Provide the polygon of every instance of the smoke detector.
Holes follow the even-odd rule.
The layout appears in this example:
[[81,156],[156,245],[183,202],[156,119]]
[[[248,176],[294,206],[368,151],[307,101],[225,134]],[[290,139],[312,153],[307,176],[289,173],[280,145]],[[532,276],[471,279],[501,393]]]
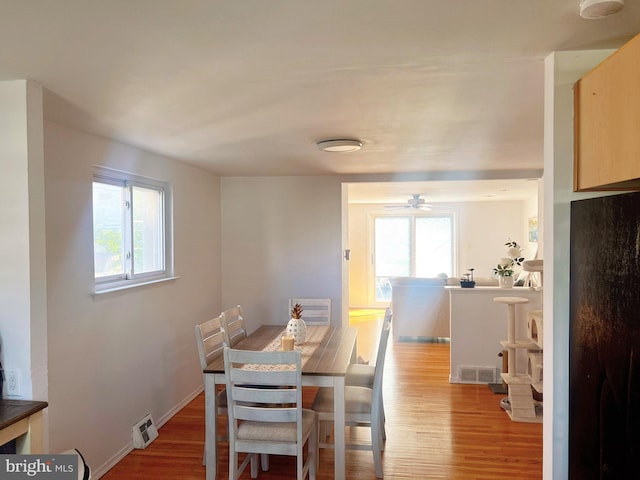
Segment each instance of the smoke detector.
[[624,6],[624,0],[580,0],[580,16],[586,19],[600,19],[619,12]]

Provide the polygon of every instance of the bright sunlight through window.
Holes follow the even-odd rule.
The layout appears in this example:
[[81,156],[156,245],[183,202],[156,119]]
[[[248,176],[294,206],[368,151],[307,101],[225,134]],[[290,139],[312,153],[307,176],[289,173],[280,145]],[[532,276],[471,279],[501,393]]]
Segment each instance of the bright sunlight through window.
[[375,216],[374,221],[374,284],[376,302],[389,302],[391,298],[391,278],[404,276],[419,277],[435,277],[442,273],[452,277],[454,264],[454,229],[453,214],[444,215],[388,216]]
[[132,175],[101,168],[94,174],[93,189],[93,224],[94,246],[94,266],[96,290],[138,284],[168,277],[167,266],[170,241],[167,210],[168,189],[166,184]]

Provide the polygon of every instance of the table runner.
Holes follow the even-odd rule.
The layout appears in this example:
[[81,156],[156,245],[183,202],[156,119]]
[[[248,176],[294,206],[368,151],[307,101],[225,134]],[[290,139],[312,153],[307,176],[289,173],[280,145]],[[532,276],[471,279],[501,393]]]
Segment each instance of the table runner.
[[[301,359],[303,368],[308,359],[311,357],[329,331],[330,327],[328,326],[306,326],[306,338],[303,344],[294,346],[294,350],[301,351]],[[282,335],[286,334],[286,326],[262,351],[281,351],[281,339]],[[253,369],[282,369],[278,366],[273,366],[271,367],[263,365],[259,366],[253,365],[245,365],[244,368]],[[293,369],[293,366],[288,367]]]

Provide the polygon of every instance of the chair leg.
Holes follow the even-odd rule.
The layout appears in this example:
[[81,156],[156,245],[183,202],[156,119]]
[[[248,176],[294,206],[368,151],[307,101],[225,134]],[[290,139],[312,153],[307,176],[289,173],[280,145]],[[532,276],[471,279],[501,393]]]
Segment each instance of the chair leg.
[[258,455],[256,454],[249,454],[251,458],[251,478],[254,479],[258,477]]
[[229,480],[237,480],[238,476],[238,456],[237,452],[233,451],[230,450],[229,455]]
[[[371,428],[371,439],[373,456],[375,469],[377,478],[383,478],[382,459],[381,454],[383,449],[382,436],[382,422],[381,418],[376,419],[372,417]],[[382,417],[381,413],[378,417]]]
[[308,442],[308,455],[310,456],[309,469],[309,480],[316,480],[316,473],[319,467],[319,438],[318,424],[317,421],[309,437]]
[[320,421],[319,424],[320,425],[319,429],[320,441],[324,443],[326,443],[328,438],[330,434],[333,423],[334,422],[326,421]]
[[299,451],[300,450],[298,455],[296,455],[296,480],[305,480],[304,471],[304,462],[302,452],[303,447],[298,446]]
[[233,442],[231,442],[229,449],[229,480],[238,480],[239,476],[243,473],[248,463],[251,463],[251,478],[257,478],[257,470],[258,466],[257,459],[257,455],[249,453],[244,457],[240,465],[238,465],[239,456],[233,447]]
[[261,463],[261,467],[262,471],[267,472],[269,469],[269,455],[267,454],[262,454],[260,455]]

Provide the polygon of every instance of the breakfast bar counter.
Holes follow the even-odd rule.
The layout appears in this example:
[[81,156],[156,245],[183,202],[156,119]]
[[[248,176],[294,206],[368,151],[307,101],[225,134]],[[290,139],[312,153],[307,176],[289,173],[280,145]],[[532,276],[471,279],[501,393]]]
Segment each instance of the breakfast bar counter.
[[[446,286],[450,299],[450,383],[500,383],[500,373],[502,369],[502,359],[497,355],[503,350],[500,342],[507,336],[507,311],[505,306],[492,300],[496,297],[506,296],[527,298],[530,302],[516,306],[516,339],[526,339],[526,311],[542,308],[542,292],[525,287],[501,288],[492,286],[469,288]],[[526,367],[525,352],[519,352],[524,358],[517,363]]]

